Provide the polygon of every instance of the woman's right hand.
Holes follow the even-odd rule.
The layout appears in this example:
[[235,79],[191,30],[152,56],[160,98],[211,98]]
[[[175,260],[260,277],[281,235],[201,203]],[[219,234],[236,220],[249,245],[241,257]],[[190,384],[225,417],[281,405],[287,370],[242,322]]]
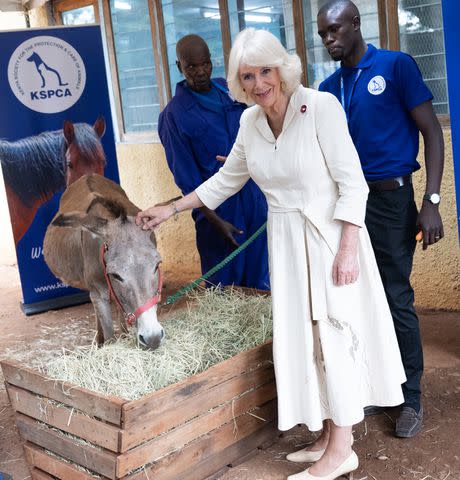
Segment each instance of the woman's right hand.
[[152,230],[159,225],[170,218],[175,212],[173,205],[169,204],[169,205],[151,207],[144,211],[138,213],[135,220],[137,225],[142,227],[143,230]]

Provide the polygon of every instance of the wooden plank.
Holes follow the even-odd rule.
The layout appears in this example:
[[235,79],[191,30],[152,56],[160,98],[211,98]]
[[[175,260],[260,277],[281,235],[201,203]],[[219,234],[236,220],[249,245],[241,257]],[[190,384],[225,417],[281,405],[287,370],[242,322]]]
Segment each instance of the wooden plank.
[[18,413],[16,416],[16,421],[20,434],[23,439],[36,444],[68,460],[112,479],[115,479],[116,455],[110,452],[81,443],[71,438],[69,438],[30,418]]
[[34,468],[30,470],[32,480],[55,480],[56,477],[52,476],[48,474],[47,473],[35,468]]
[[228,0],[218,0],[220,16],[220,25],[221,31],[222,45],[224,60],[225,72],[228,73],[228,63],[231,47],[232,42],[231,37],[231,33],[229,16],[228,11]]
[[388,49],[388,32],[387,23],[386,4],[386,0],[377,0],[378,24],[379,22],[379,36],[380,48],[384,49]]
[[122,406],[127,401],[116,397],[104,396],[95,392],[66,383],[53,380],[31,369],[21,366],[19,363],[10,361],[0,361],[1,365],[6,382],[32,392],[76,408],[81,411],[93,417],[100,418],[116,425],[121,425],[121,416]]
[[211,367],[206,371],[169,386],[145,396],[138,400],[132,401],[124,404],[122,408],[122,427],[128,429],[137,424],[142,424],[149,415],[154,415],[158,417],[164,412],[168,410],[179,401],[184,398],[204,392],[213,387],[233,377],[240,375],[245,372],[268,360],[272,360],[272,342],[270,341],[262,345],[241,353],[225,361]]
[[158,30],[158,34],[157,38],[159,43],[159,46],[157,42],[157,48],[159,48],[161,52],[162,64],[162,68],[156,72],[158,79],[161,71],[163,74],[163,86],[165,90],[165,98],[166,104],[172,96],[170,81],[170,71],[168,53],[167,43],[165,31],[165,26],[163,14],[162,3],[160,0],[154,0],[155,10],[155,14],[157,22]]
[[160,110],[163,110],[168,102],[168,96],[164,88],[164,83],[162,77],[162,59],[159,51],[161,47],[158,35],[158,25],[157,27],[158,16],[156,13],[156,7],[153,0],[148,3],[151,37],[153,49],[153,53],[155,69],[155,73],[157,82],[157,88],[160,106]]
[[79,469],[74,465],[52,456],[47,453],[41,448],[31,443],[27,442],[24,447],[25,456],[29,466],[33,466],[61,480],[94,480],[94,476]]
[[115,51],[114,36],[112,26],[112,20],[110,2],[106,0],[102,1],[102,15],[104,23],[105,37],[107,49],[108,61],[110,69],[110,77],[112,86],[114,103],[116,115],[115,116],[120,137],[122,137],[125,130],[124,125],[124,117],[121,102],[120,84],[118,74],[118,64]]
[[[181,448],[196,439],[215,430],[219,427],[234,420],[236,425],[240,416],[259,405],[263,405],[276,397],[276,386],[273,380],[272,382],[216,408],[169,432],[154,439],[119,456],[117,460],[117,476],[122,477],[133,470],[160,458]],[[260,423],[273,421],[273,417],[266,418],[259,414],[259,408],[253,411]]]
[[278,432],[274,423],[272,423],[256,431],[247,437],[239,441],[228,447],[217,455],[213,455],[190,468],[180,475],[180,480],[199,480],[206,479],[211,480],[210,476],[214,476],[221,468],[222,464],[235,466],[241,460],[246,461],[249,455],[253,455],[257,454],[257,447],[261,444],[271,439],[276,438]]
[[301,82],[304,86],[308,86],[308,72],[307,51],[305,43],[305,37],[304,19],[303,4],[302,0],[293,0],[292,2],[294,30],[295,38],[296,52],[299,57],[301,61],[302,67]]
[[135,425],[121,432],[121,444],[120,451],[124,452],[160,434],[180,425],[189,420],[206,412],[210,409],[228,401],[252,388],[265,384],[274,379],[273,366],[269,363],[256,370],[242,374],[196,395],[191,395],[185,398],[181,397],[171,400],[171,408],[159,414],[155,411],[151,412]]
[[390,50],[398,51],[400,50],[399,37],[399,31],[398,8],[398,0],[387,0],[387,11],[388,33],[388,44]]
[[119,443],[120,429],[111,425],[84,415],[65,406],[57,405],[47,398],[33,394],[26,390],[7,384],[7,389],[12,406],[14,410],[41,421],[54,427],[82,438],[92,443],[114,452],[118,451]]
[[[190,469],[195,468],[215,456],[215,464],[221,464],[217,470],[229,462],[222,452],[227,448],[243,439],[248,437],[255,432],[273,425],[274,421],[265,423],[252,415],[244,414],[236,419],[236,429],[233,421],[228,423],[216,430],[199,438],[182,449],[175,452],[147,467],[141,472],[126,477],[126,480],[144,480],[149,477],[158,480],[181,480],[184,475],[190,475]],[[265,405],[256,413],[262,418],[274,418],[276,414],[276,401],[272,400]]]

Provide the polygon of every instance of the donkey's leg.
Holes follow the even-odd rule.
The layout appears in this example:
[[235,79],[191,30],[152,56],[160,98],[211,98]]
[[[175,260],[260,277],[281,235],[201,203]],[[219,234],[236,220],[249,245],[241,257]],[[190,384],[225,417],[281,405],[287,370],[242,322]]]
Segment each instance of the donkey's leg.
[[101,323],[97,315],[96,314],[96,318],[97,336],[97,344],[100,348],[104,343],[104,336],[102,328]]
[[121,332],[125,334],[128,333],[128,326],[125,317],[125,316],[117,307],[117,318],[120,326]]
[[109,299],[104,297],[100,295],[96,292],[91,292],[90,297],[94,307],[96,315],[97,323],[97,337],[98,345],[102,345],[106,341],[114,337],[114,330]]

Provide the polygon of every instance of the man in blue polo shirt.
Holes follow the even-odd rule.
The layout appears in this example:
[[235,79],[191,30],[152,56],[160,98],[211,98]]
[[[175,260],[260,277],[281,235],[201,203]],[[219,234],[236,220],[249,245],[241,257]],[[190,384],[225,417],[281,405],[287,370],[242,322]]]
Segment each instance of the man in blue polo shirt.
[[[318,13],[318,32],[333,61],[341,61],[341,67],[321,84],[319,89],[334,94],[342,104],[347,116],[350,132],[360,157],[362,168],[370,189],[366,215],[366,225],[369,232],[394,322],[407,379],[403,387],[404,403],[396,423],[395,434],[400,437],[414,437],[422,428],[423,410],[420,400],[420,382],[423,371],[423,357],[418,318],[413,305],[414,299],[410,279],[417,232],[423,232],[423,250],[443,238],[443,227],[438,208],[444,157],[444,149],[442,131],[432,107],[432,94],[423,82],[421,74],[413,58],[404,53],[377,49],[363,40],[360,28],[360,14],[353,2],[346,0],[334,0],[325,4]],[[412,173],[420,168],[417,158],[419,142],[419,131],[424,140],[427,181],[421,209],[417,212],[411,178]],[[370,407],[364,412],[370,414],[379,412],[376,407]]]
[[[209,49],[205,41],[197,35],[187,35],[179,40],[176,47],[178,69],[186,79],[177,84],[175,94],[159,117],[159,135],[165,150],[167,161],[176,183],[185,196],[218,171],[232,147],[239,129],[239,120],[246,106],[230,98],[225,80],[220,78],[211,79],[212,67]],[[214,211],[204,207],[194,210],[192,214],[196,229],[196,240],[203,273],[214,267],[257,230],[267,220],[267,206],[265,197],[253,181],[249,180],[242,190],[227,200]],[[222,269],[209,278],[210,284],[234,285],[269,290],[267,237],[265,232]]]

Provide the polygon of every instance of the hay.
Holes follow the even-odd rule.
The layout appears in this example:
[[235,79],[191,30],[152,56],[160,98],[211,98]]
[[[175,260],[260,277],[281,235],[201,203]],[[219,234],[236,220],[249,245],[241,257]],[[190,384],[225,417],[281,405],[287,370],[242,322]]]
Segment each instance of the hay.
[[105,394],[133,400],[205,370],[211,366],[267,341],[272,336],[271,307],[270,297],[259,295],[247,295],[236,289],[231,288],[223,290],[217,289],[204,289],[190,294],[186,308],[172,310],[161,318],[167,337],[156,351],[150,351],[139,348],[134,334],[123,336],[99,349],[95,344],[70,351],[51,361],[42,371],[51,378],[72,383],[85,388]]

